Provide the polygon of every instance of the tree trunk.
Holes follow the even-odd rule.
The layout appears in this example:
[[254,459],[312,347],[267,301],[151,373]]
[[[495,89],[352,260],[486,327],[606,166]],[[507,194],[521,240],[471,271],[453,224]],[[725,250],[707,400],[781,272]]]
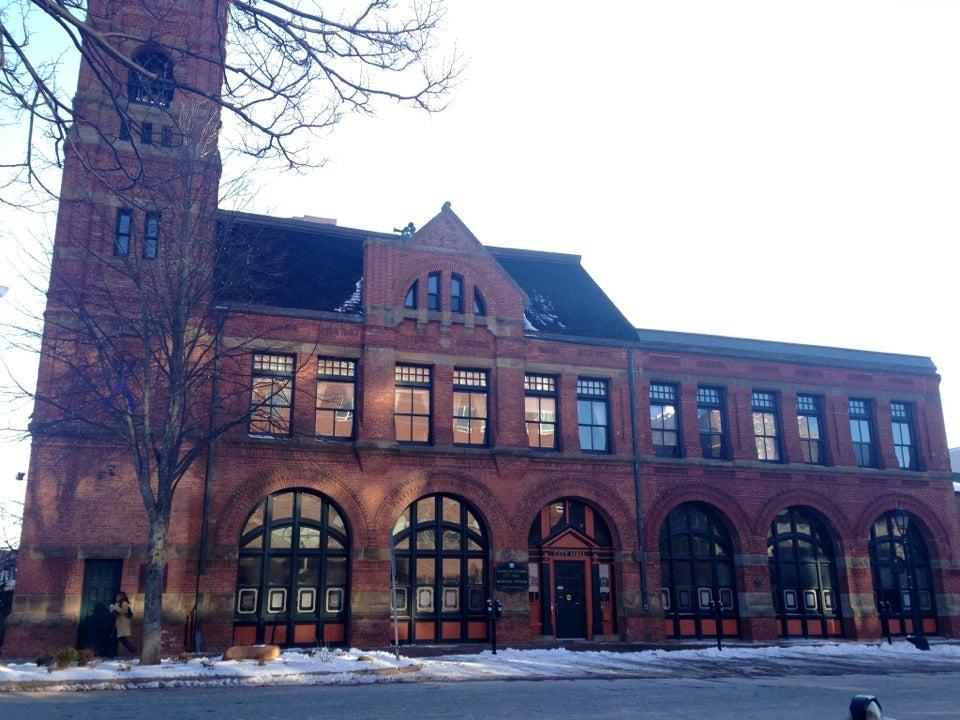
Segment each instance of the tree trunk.
[[144,587],[143,642],[141,654],[141,665],[159,664],[161,659],[162,641],[162,606],[164,571],[166,559],[167,524],[161,516],[151,520],[147,552],[147,560]]

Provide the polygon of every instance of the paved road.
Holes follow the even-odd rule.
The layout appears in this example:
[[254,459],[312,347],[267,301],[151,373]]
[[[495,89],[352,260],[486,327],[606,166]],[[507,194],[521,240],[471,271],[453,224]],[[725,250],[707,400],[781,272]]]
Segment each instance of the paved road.
[[595,720],[630,718],[685,720],[842,720],[851,696],[861,691],[878,694],[887,713],[898,720],[956,720],[960,715],[955,705],[960,697],[960,671],[903,674],[763,677],[700,680],[678,679],[504,681],[440,683],[403,683],[345,687],[204,688],[76,693],[36,693],[0,696],[1,720],[91,720],[103,718],[170,718],[189,720],[309,720],[322,718],[448,720],[496,720],[502,718],[577,718]]

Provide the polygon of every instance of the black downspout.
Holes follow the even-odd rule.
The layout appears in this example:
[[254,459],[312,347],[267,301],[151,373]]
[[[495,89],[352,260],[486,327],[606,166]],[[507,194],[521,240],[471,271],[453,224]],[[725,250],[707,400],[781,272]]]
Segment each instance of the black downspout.
[[633,359],[633,348],[627,348],[628,379],[630,398],[631,432],[633,455],[633,471],[637,518],[639,565],[642,609],[645,615],[649,612],[649,602],[645,555],[645,529],[641,475],[641,465],[640,440],[638,432],[638,422],[639,414],[636,376]]
[[208,425],[208,436],[210,440],[207,452],[204,480],[201,527],[195,583],[194,622],[194,650],[198,653],[202,651],[202,632],[203,598],[200,592],[200,579],[205,572],[208,559],[208,549],[209,519],[212,502],[212,481],[215,470],[215,440],[214,435],[216,419],[216,410],[219,404],[221,364],[220,348],[222,335],[222,313],[226,308],[216,306],[217,324],[214,342],[214,365]]

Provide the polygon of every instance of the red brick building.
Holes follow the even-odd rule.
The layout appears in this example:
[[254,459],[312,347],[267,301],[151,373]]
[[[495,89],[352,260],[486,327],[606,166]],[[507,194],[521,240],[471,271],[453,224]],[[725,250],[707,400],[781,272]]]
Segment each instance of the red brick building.
[[[282,258],[282,277],[251,296],[221,298],[227,322],[224,343],[249,343],[248,374],[229,380],[249,390],[228,401],[251,406],[250,422],[219,440],[209,459],[196,464],[177,493],[165,589],[166,644],[172,649],[190,643],[198,627],[206,649],[234,642],[383,645],[396,633],[402,642],[467,642],[487,639],[485,600],[494,595],[505,602],[500,635],[512,643],[560,638],[650,640],[723,634],[753,640],[806,636],[873,638],[880,636],[882,602],[893,634],[911,633],[915,615],[929,634],[960,632],[960,537],[935,367],[924,357],[634,329],[571,255],[486,247],[447,205],[412,237],[345,228],[329,223],[211,211],[208,232]],[[5,652],[19,654],[70,642],[101,647],[96,604],[122,586],[139,608],[146,521],[122,452],[94,437],[36,434],[34,440],[14,612]],[[80,191],[91,186],[83,166],[67,163],[53,272],[81,278],[85,258],[69,249],[77,231],[128,247],[150,241],[150,225],[135,211],[124,226],[117,203]],[[529,567],[528,591],[506,595],[495,588],[494,565],[512,561]],[[218,49],[207,33],[217,24],[205,8],[199,22],[168,25],[200,49]],[[261,326],[280,322],[285,332],[251,342]],[[115,28],[140,19],[115,11],[102,20]],[[90,94],[83,70],[76,102],[104,102]],[[173,61],[173,73],[189,72],[191,60]],[[219,80],[210,72],[201,76],[216,93]]]

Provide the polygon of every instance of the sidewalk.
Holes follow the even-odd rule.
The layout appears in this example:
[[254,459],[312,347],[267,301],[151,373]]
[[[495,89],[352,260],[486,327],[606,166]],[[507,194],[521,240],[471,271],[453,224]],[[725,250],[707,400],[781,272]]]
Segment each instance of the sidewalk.
[[[8,692],[229,686],[365,684],[387,682],[437,682],[495,680],[670,678],[782,677],[792,675],[891,674],[918,672],[960,672],[960,642],[938,642],[926,653],[905,642],[888,644],[832,643],[806,641],[764,646],[731,643],[721,652],[714,647],[636,650],[619,643],[611,643],[614,649],[600,649],[594,644],[587,650],[562,648],[504,649],[494,655],[487,649],[469,653],[451,652],[451,648],[405,647],[399,660],[386,651],[285,651],[277,661],[261,665],[254,661],[230,661],[202,658],[183,663],[167,660],[158,666],[141,667],[109,660],[90,667],[49,671],[32,663],[0,665],[0,693]],[[428,655],[434,649],[442,654]]]

